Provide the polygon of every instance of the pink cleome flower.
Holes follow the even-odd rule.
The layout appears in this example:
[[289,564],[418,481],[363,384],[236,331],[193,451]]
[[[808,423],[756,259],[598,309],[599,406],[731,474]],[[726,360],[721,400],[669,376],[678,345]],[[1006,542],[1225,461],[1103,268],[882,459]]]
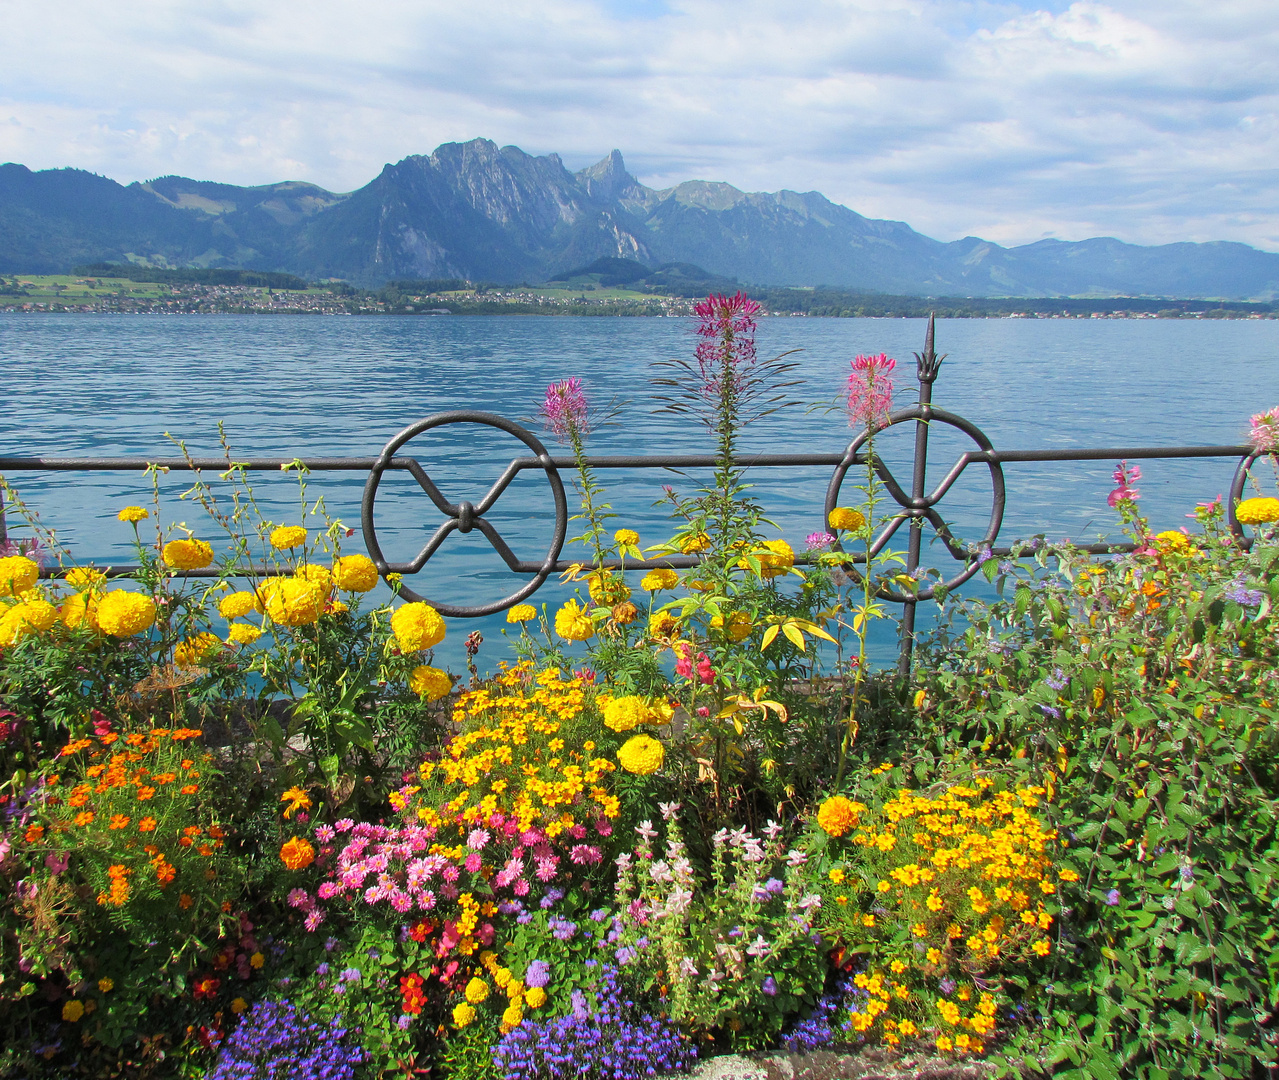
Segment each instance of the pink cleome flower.
[[875,356],[860,354],[853,359],[847,386],[850,423],[855,426],[863,426],[870,430],[877,429],[885,424],[892,409],[893,380],[892,375],[897,361],[881,353]]
[[587,401],[579,378],[571,378],[548,386],[541,412],[546,424],[557,437],[564,438],[573,433],[584,435],[589,432],[589,415]]

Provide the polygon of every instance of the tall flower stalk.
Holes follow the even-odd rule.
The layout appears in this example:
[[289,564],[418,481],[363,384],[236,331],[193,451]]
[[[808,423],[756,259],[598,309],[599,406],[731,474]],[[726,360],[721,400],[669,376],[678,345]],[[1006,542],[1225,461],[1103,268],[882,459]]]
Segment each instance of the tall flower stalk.
[[573,539],[589,546],[593,551],[597,565],[603,564],[607,554],[604,542],[606,530],[605,522],[614,515],[609,504],[600,501],[604,491],[587,463],[584,442],[591,429],[590,409],[579,378],[570,378],[548,386],[541,410],[547,428],[572,450],[577,470],[575,484],[581,500],[581,513],[573,518],[586,522],[583,535]]
[[[839,789],[846,767],[847,757],[858,731],[858,716],[866,670],[868,629],[872,620],[883,615],[883,606],[875,601],[876,586],[873,581],[873,529],[879,482],[875,469],[875,437],[887,423],[892,410],[894,360],[881,353],[873,356],[859,354],[853,359],[847,385],[847,406],[851,425],[865,430],[866,479],[864,489],[868,509],[864,516],[855,512],[851,522],[864,544],[865,559],[863,572],[860,576],[860,605],[853,611],[852,630],[856,644],[851,705],[841,744],[834,789]],[[841,523],[833,520],[831,524],[839,528]]]

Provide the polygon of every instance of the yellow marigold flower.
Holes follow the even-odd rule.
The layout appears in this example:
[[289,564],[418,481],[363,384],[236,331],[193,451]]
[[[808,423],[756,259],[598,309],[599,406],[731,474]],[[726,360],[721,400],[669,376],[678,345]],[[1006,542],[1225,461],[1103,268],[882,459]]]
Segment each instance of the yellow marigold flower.
[[113,590],[103,595],[98,604],[97,613],[98,625],[103,632],[118,637],[129,637],[147,630],[154,623],[156,616],[156,605],[148,595],[122,590]]
[[846,871],[841,868],[832,868],[829,872],[828,876],[830,881],[835,884],[842,884],[846,879]]
[[954,1049],[954,1045],[952,1041],[949,1037],[940,1034],[934,1043],[939,1052],[949,1052]]
[[513,1003],[502,1013],[502,1024],[507,1027],[512,1028],[517,1026],[521,1023],[523,1016],[522,1007],[517,1003]]
[[1237,505],[1235,511],[1235,517],[1241,524],[1261,524],[1279,521],[1279,499],[1264,497],[1244,500]]
[[857,532],[865,526],[865,519],[862,513],[854,508],[838,507],[832,510],[828,516],[828,524],[831,529]]
[[286,525],[274,528],[271,532],[269,538],[271,544],[278,550],[285,551],[305,544],[308,537],[307,529],[301,526],[290,526]]
[[332,569],[332,577],[338,589],[343,591],[364,593],[370,591],[378,584],[378,574],[376,565],[364,554],[353,554],[335,559]]
[[231,593],[226,596],[219,602],[218,609],[220,615],[227,620],[232,620],[243,617],[252,612],[262,613],[263,608],[259,595],[253,591],[244,590]]
[[262,635],[263,631],[259,628],[250,624],[238,623],[230,627],[228,633],[228,641],[240,645],[253,645]]
[[293,837],[282,845],[280,853],[281,860],[289,870],[299,870],[308,866],[315,860],[315,849],[308,841],[297,837]]
[[555,615],[554,623],[556,634],[568,641],[585,641],[594,635],[594,626],[576,599],[570,599]]
[[235,997],[230,1004],[230,1009],[234,1015],[241,1015],[248,1007],[248,1003],[243,997]]
[[172,568],[185,571],[208,567],[213,562],[213,549],[207,542],[193,538],[185,538],[167,542],[162,549],[163,562]]
[[604,571],[590,574],[587,579],[589,596],[594,603],[613,605],[629,599],[630,590],[626,585],[623,578],[615,573]]
[[452,1012],[453,1021],[458,1028],[464,1028],[470,1025],[476,1018],[476,1011],[468,1002],[461,1002],[455,1006]]
[[415,668],[410,676],[408,684],[411,691],[417,694],[426,701],[435,701],[447,695],[452,690],[452,682],[447,673],[441,669],[423,665]]
[[[68,584],[79,591],[95,589],[102,585],[106,579],[105,573],[93,567],[76,567],[68,572],[65,579]],[[0,580],[3,576],[2,570],[0,571]]]
[[547,995],[544,989],[540,987],[532,987],[527,990],[524,995],[524,999],[529,1008],[534,1009],[542,1007],[547,1002]]
[[509,624],[523,623],[537,619],[537,610],[532,604],[518,604],[507,610],[506,621]]
[[474,976],[466,985],[464,995],[467,1001],[473,1005],[480,1004],[488,998],[490,991],[488,985],[484,980]]
[[[751,634],[753,627],[750,617],[742,612],[734,612],[729,615],[727,633],[730,640],[734,642],[740,642]],[[711,618],[710,625],[712,629],[720,630],[724,628],[724,617],[718,615]]]
[[[789,544],[783,540],[764,541],[762,546],[753,552],[760,565],[760,574],[766,581],[786,573],[794,564],[794,553]],[[744,558],[738,561],[738,566],[743,569],[749,569],[749,562]]]
[[877,891],[884,893],[890,892],[892,887],[891,882],[884,880],[880,880],[877,885]]
[[940,964],[942,957],[941,953],[936,947],[929,947],[926,953],[926,960],[932,964]]
[[323,599],[327,601],[333,590],[333,579],[331,571],[326,567],[314,564],[303,563],[298,565],[295,571],[295,577],[308,582],[317,588],[321,593]]
[[858,824],[860,814],[859,805],[838,794],[824,801],[818,811],[817,818],[818,823],[827,834],[836,837],[841,837]]
[[109,977],[104,977],[98,981],[97,985],[100,992],[105,994],[111,992],[114,987],[114,981]]
[[432,648],[444,639],[446,631],[444,621],[436,610],[422,601],[403,605],[393,615],[391,621],[392,629],[402,652],[409,653]]
[[23,601],[9,608],[0,620],[0,645],[11,645],[29,635],[48,630],[58,618],[58,610],[50,603],[41,599]]
[[7,556],[0,559],[0,596],[19,596],[34,587],[39,578],[39,565],[25,556]]
[[677,617],[668,611],[657,611],[652,614],[649,620],[648,631],[651,637],[662,639],[670,638],[678,631],[680,623]]
[[299,810],[310,810],[312,806],[312,801],[304,789],[294,785],[282,793],[280,801],[288,804],[283,812],[283,816],[286,820]]
[[631,730],[640,725],[652,722],[652,713],[644,698],[634,695],[629,695],[608,701],[604,706],[603,713],[604,724],[612,730],[619,733]]
[[638,546],[639,542],[639,537],[636,531],[629,529],[619,529],[614,534],[614,542],[621,546]]
[[209,658],[221,650],[222,642],[216,635],[206,631],[199,634],[178,644],[174,651],[174,665],[179,668],[188,668],[196,665],[201,661]]
[[694,554],[704,552],[710,549],[711,545],[710,537],[704,533],[697,533],[683,538],[680,545],[681,554]]
[[1051,949],[1050,942],[1046,939],[1040,939],[1032,944],[1031,948],[1034,953],[1040,957],[1047,956]]
[[864,914],[861,919],[861,922],[864,927],[871,928],[875,926],[875,916],[872,914]]
[[93,629],[99,629],[97,612],[100,596],[94,592],[80,592],[67,598],[59,610],[59,618],[69,629],[76,629],[87,626]]
[[654,569],[645,574],[639,583],[642,590],[653,592],[672,589],[678,584],[678,575],[674,569]]
[[310,581],[298,577],[270,579],[259,588],[266,614],[277,624],[292,627],[314,624],[323,612],[325,597],[320,588]]
[[249,959],[250,964],[253,969],[259,970],[264,966],[265,960],[264,954],[259,951],[253,953]]
[[127,506],[117,513],[117,519],[123,522],[130,523],[135,523],[149,518],[149,511],[143,507],[137,506]]
[[649,775],[658,771],[663,766],[665,750],[661,742],[646,735],[641,735],[630,738],[617,752],[618,761],[625,770],[636,775]]
[[74,1023],[79,1021],[85,1013],[84,1005],[79,1000],[71,1000],[65,1003],[61,1011],[61,1015],[63,1020]]

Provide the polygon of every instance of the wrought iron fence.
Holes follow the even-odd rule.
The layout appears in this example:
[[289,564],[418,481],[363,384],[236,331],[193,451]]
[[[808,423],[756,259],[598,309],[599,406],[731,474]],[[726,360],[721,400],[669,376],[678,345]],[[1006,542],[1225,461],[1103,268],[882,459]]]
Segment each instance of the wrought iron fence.
[[[481,532],[512,574],[530,578],[519,589],[499,599],[471,607],[420,594],[401,581],[400,596],[427,602],[447,617],[470,618],[497,613],[531,596],[553,575],[576,566],[586,570],[619,568],[617,559],[599,563],[562,557],[570,515],[561,470],[575,470],[574,458],[552,455],[538,437],[519,424],[493,413],[459,410],[438,413],[410,425],[391,439],[375,457],[257,458],[236,461],[223,457],[142,458],[0,457],[0,478],[15,472],[189,471],[274,470],[298,464],[311,472],[366,472],[360,522],[367,551],[381,574],[415,575],[422,570],[452,533]],[[912,577],[920,566],[924,526],[930,526],[957,567],[949,578],[914,589],[881,587],[880,598],[902,605],[900,667],[909,668],[918,606],[969,581],[987,558],[1015,555],[1019,545],[998,545],[1007,499],[1003,466],[1016,463],[1218,458],[1237,458],[1226,508],[1228,526],[1245,547],[1251,543],[1233,512],[1254,461],[1261,455],[1248,445],[1092,448],[1060,450],[1001,450],[970,420],[932,404],[932,389],[945,356],[935,353],[935,323],[930,316],[923,351],[915,354],[919,404],[893,412],[880,430],[913,423],[915,439],[909,482],[900,481],[862,433],[841,453],[742,455],[736,463],[744,468],[832,467],[821,519],[824,528],[850,469],[870,465],[897,509],[880,523],[868,548],[845,553],[850,568],[877,556],[904,524],[908,529],[904,572]],[[512,459],[492,486],[476,501],[449,502],[419,461],[407,451],[409,442],[433,429],[460,424],[485,426],[511,434],[528,448],[529,455]],[[407,562],[390,562],[383,553],[376,522],[378,493],[386,472],[407,471],[443,519],[415,557]],[[519,559],[486,515],[523,471],[543,471],[555,510],[554,532],[544,557],[538,560]],[[991,510],[986,532],[977,542],[960,543],[937,508],[969,466],[986,466],[991,482]],[[714,455],[588,456],[587,465],[596,470],[713,468]],[[975,448],[962,452],[935,486],[928,487],[930,430],[940,424],[964,434]],[[688,568],[700,563],[696,554],[626,562],[627,569]],[[1133,543],[1076,544],[1077,549],[1100,555],[1133,551]],[[138,566],[114,565],[102,568],[112,578],[137,573]],[[267,576],[285,572],[267,565],[241,569],[243,575]],[[188,577],[216,577],[219,568],[186,571]],[[0,496],[0,546],[7,540],[3,500]],[[45,578],[64,576],[64,569],[46,566],[40,573]],[[796,555],[797,564],[812,562],[814,555]]]

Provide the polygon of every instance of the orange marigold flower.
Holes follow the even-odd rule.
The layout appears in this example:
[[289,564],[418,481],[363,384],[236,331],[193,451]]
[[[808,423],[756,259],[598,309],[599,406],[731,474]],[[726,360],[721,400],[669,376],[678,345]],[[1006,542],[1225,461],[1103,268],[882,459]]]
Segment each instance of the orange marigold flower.
[[182,910],[187,910],[193,905],[194,901],[190,894],[182,893],[179,898],[178,905]]
[[85,826],[93,822],[95,815],[92,811],[82,811],[74,817],[74,824],[77,826]]
[[298,870],[310,865],[315,859],[315,849],[308,841],[297,837],[293,837],[282,845],[280,856],[286,867],[292,870]]
[[819,809],[817,816],[818,823],[827,834],[839,838],[857,825],[861,811],[859,805],[842,796],[837,795],[826,800]]
[[143,786],[137,790],[137,798],[144,801],[150,799],[155,795],[156,791],[155,787]]
[[130,818],[122,814],[117,814],[112,816],[109,825],[109,829],[114,830],[118,830],[126,828],[130,822]]
[[146,816],[139,822],[138,829],[142,832],[149,832],[154,831],[157,825],[157,821],[154,817]]
[[30,825],[24,834],[24,838],[27,843],[34,843],[39,841],[42,837],[45,831],[43,826],[39,825]]
[[184,786],[180,789],[180,793],[186,795],[192,795],[198,793],[198,785],[193,784]]

